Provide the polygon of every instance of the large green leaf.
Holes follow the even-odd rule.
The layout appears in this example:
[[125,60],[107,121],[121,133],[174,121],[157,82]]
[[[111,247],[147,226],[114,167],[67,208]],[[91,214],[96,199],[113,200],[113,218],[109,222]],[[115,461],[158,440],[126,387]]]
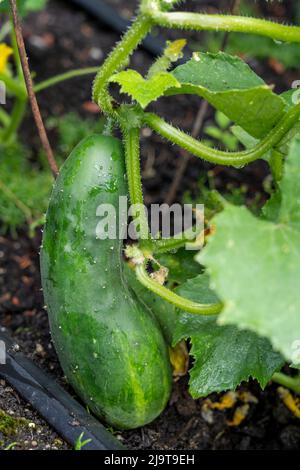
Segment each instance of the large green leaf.
[[240,328],[246,328],[268,338],[276,349],[282,353],[287,360],[295,361],[295,345],[299,344],[300,336],[300,173],[300,136],[292,143],[285,167],[285,173],[280,186],[281,199],[276,200],[275,209],[268,212],[269,218],[274,220],[262,220],[255,217],[244,207],[227,206],[223,212],[215,217],[216,234],[212,236],[203,252],[198,255],[198,260],[207,266],[215,289],[224,304],[224,308],[219,318],[219,324],[235,324]]
[[[194,398],[205,396],[209,393],[235,389],[242,381],[246,381],[251,377],[256,378],[264,388],[274,373],[282,366],[283,360],[281,356],[273,350],[268,340],[264,339],[249,331],[240,331],[236,326],[219,326],[216,321],[217,317],[201,316],[185,313],[181,313],[175,329],[174,338],[174,344],[185,338],[191,338],[192,345],[191,354],[196,360],[190,372],[190,392]],[[201,275],[188,281],[175,291],[197,302],[208,303],[219,301],[209,286],[209,279],[207,275]]]
[[253,72],[247,64],[240,59],[224,53],[213,54],[209,53],[196,53],[193,58],[183,65],[178,66],[172,73],[181,86],[167,91],[166,94],[195,94],[204,98],[215,107],[256,138],[262,138],[269,132],[282,116],[286,106],[285,99],[275,94],[265,82]]

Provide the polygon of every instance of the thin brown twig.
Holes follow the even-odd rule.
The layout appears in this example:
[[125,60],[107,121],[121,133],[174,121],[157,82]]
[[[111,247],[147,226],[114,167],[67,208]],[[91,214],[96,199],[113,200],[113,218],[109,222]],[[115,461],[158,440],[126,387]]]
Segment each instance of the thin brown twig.
[[[168,193],[164,201],[169,205],[173,203],[175,199],[183,177],[186,171],[189,161],[191,157],[189,153],[184,150],[179,150],[182,158],[176,172],[176,174]],[[192,135],[195,139],[199,134],[202,128],[206,113],[208,108],[208,104],[206,101],[202,101],[193,127]],[[230,11],[231,14],[237,14],[240,8],[241,0],[231,0]],[[225,34],[222,45],[220,50],[225,50],[227,46],[230,32]]]
[[10,3],[18,47],[25,81],[29,99],[39,135],[40,139],[48,160],[52,172],[55,178],[56,178],[59,172],[58,168],[47,134],[36,97],[30,70],[29,64],[22,32],[22,28],[17,9],[16,0],[10,0]]

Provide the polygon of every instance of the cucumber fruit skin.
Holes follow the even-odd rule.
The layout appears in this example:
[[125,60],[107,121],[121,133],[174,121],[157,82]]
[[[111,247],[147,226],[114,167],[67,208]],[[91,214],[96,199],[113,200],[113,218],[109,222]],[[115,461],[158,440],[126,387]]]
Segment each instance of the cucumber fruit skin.
[[178,314],[175,306],[162,299],[142,285],[137,279],[134,270],[125,263],[125,270],[127,281],[129,285],[137,297],[146,305],[151,305],[151,309],[159,325],[168,346],[172,347],[174,342],[173,339],[174,332],[178,319]]
[[149,423],[162,412],[168,401],[171,389],[171,371],[167,348],[158,324],[152,313],[135,295],[129,287],[123,273],[122,240],[101,240],[96,238],[96,229],[99,219],[96,215],[97,207],[101,204],[112,204],[118,213],[119,196],[128,196],[121,142],[113,137],[94,135],[87,138],[76,147],[64,164],[54,187],[46,217],[41,252],[41,271],[43,290],[48,312],[53,341],[66,377],[77,393],[95,414],[104,419],[107,424],[119,429],[132,429]]

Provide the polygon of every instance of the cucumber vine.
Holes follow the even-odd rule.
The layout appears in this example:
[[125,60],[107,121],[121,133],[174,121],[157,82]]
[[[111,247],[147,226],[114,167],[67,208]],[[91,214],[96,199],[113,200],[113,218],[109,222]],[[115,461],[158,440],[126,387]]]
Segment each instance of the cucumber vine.
[[[141,184],[138,135],[140,130],[137,126],[137,121],[141,126],[146,125],[165,138],[196,156],[212,163],[217,164],[241,167],[262,157],[270,150],[277,146],[283,138],[299,119],[300,113],[300,105],[295,106],[287,112],[277,124],[254,148],[239,152],[224,152],[210,148],[183,132],[175,128],[153,113],[144,112],[140,106],[131,107],[131,122],[127,119],[125,128],[121,113],[114,107],[112,98],[108,90],[111,77],[129,64],[129,58],[136,48],[155,25],[172,28],[199,30],[252,33],[271,37],[275,40],[300,42],[300,27],[286,26],[263,20],[236,16],[203,14],[179,12],[169,12],[178,1],[161,2],[157,0],[142,0],[140,8],[140,12],[131,27],[100,68],[94,82],[93,91],[93,98],[103,112],[116,121],[122,129],[124,138],[129,186],[129,190],[132,204],[140,204],[143,208],[143,195]],[[143,233],[149,232],[148,223],[144,217],[140,228]],[[173,249],[171,242],[169,249]],[[144,282],[147,277],[143,276]],[[179,309],[183,306],[178,304]],[[215,310],[219,310],[216,305]]]
[[[145,78],[132,70],[123,70],[128,66],[130,56],[153,27],[158,26],[173,29],[240,33],[261,35],[277,41],[300,43],[300,27],[280,24],[265,20],[248,17],[229,15],[214,15],[173,11],[178,1],[142,0],[138,15],[131,27],[100,68],[94,82],[93,91],[93,98],[103,112],[122,130],[127,164],[127,172],[131,202],[143,206],[143,194],[140,170],[139,137],[142,127],[147,126],[163,138],[196,156],[213,164],[229,166],[240,168],[261,158],[267,160],[278,188],[283,177],[283,163],[286,158],[287,150],[283,150],[283,141],[287,139],[291,142],[293,137],[299,132],[300,104],[291,104],[285,95],[278,96],[240,60],[224,54],[195,54],[190,62],[169,72],[171,63],[162,57],[157,60]],[[161,96],[170,96],[181,93],[196,94],[207,100],[215,107],[224,113],[251,136],[256,138],[255,145],[238,152],[227,152],[211,148],[165,121],[157,115],[144,110],[148,103],[157,99]],[[136,276],[142,285],[177,308],[189,313],[207,316],[219,314],[228,307],[226,296],[220,301],[203,303],[193,302],[179,292],[175,293],[149,277],[146,261],[136,265]],[[147,261],[164,244],[164,251],[177,249],[175,239],[163,240],[151,240],[150,234],[147,241],[141,240],[140,247]],[[117,104],[109,92],[109,86],[112,81],[119,84],[123,93],[127,93],[133,101],[132,105]],[[257,329],[248,322],[247,327],[267,336],[275,347],[283,353],[286,359],[291,360],[291,356],[279,341],[262,329]],[[148,220],[144,216],[139,220],[141,233],[149,233]],[[200,64],[207,62],[207,74],[211,76],[211,83],[205,79],[205,73],[201,75]],[[216,82],[225,82],[228,74],[228,86]],[[242,322],[236,322],[238,326],[243,326]],[[178,58],[181,51],[177,50]]]

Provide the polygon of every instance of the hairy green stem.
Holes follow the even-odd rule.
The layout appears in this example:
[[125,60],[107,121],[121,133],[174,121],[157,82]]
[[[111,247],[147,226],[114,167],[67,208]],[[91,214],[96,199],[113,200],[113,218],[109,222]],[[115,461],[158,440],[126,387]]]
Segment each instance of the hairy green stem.
[[136,128],[126,129],[122,128],[123,134],[125,154],[129,192],[131,204],[136,210],[134,215],[136,220],[139,219],[139,230],[141,241],[141,243],[149,238],[149,229],[147,217],[145,210],[142,187],[140,163],[140,129]]
[[136,275],[139,282],[151,291],[173,305],[182,310],[193,314],[204,315],[214,315],[219,314],[222,309],[222,304],[200,304],[180,296],[174,292],[163,286],[154,280],[150,278],[143,264],[138,264],[135,269]]
[[107,90],[108,86],[108,82],[110,78],[115,72],[119,71],[127,65],[130,56],[144,38],[150,31],[153,23],[149,17],[141,14],[137,18],[128,31],[100,68],[94,82],[93,89],[93,100],[99,105],[103,112],[110,114],[113,114],[113,107]]
[[161,239],[153,241],[153,246],[152,246],[154,255],[155,254],[160,254],[176,250],[186,245],[186,243],[190,242],[192,240],[187,240],[184,236],[181,239],[172,237],[173,238],[165,239]]
[[192,154],[211,163],[236,167],[243,166],[260,158],[266,154],[269,150],[278,145],[287,132],[293,127],[300,117],[300,103],[289,110],[285,115],[266,137],[259,142],[254,148],[240,152],[225,152],[210,148],[192,137],[174,127],[153,113],[144,113],[144,123],[163,137],[178,145]]
[[300,394],[300,376],[292,377],[287,375],[283,373],[278,372],[273,375],[272,380],[274,382],[287,388],[288,388],[298,394]]
[[189,243],[193,242],[202,231],[202,228],[195,232],[195,230],[193,227],[173,237],[168,238],[164,239],[153,240],[152,244],[153,254],[159,254],[179,249]]
[[300,27],[281,24],[261,19],[240,16],[222,15],[214,15],[184,12],[161,12],[155,9],[151,12],[151,16],[155,24],[163,27],[201,31],[234,32],[255,34],[265,36],[279,41],[300,43]]
[[99,71],[99,67],[88,67],[90,68],[85,68],[72,70],[67,72],[50,78],[35,85],[34,89],[35,93],[37,93],[53,86],[64,81],[74,78],[87,75],[95,74]]

